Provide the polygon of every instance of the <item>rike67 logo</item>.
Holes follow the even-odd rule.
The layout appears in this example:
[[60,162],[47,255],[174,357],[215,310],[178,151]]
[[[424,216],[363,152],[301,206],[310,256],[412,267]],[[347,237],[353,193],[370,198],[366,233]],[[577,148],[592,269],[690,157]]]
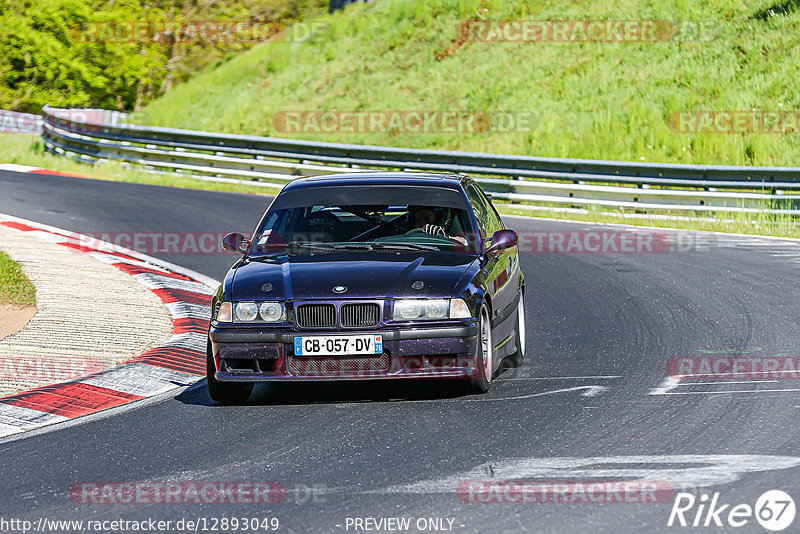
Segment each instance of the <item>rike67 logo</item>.
[[796,512],[795,504],[791,496],[780,490],[771,490],[762,494],[756,501],[754,506],[744,503],[734,504],[724,504],[719,501],[720,492],[715,492],[711,497],[706,493],[698,497],[689,493],[678,493],[674,502],[667,526],[718,527],[728,526],[735,528],[745,526],[754,519],[765,529],[769,531],[782,531],[793,523]]

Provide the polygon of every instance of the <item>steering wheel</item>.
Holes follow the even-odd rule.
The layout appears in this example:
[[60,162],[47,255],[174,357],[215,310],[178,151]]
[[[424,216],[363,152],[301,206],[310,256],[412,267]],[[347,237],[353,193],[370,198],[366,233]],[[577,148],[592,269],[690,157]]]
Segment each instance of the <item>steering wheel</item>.
[[403,215],[389,221],[378,221],[376,226],[348,240],[350,242],[360,240],[370,235],[383,228],[391,227],[398,231],[405,233],[408,231],[407,227],[403,226],[395,221],[400,218],[407,217],[404,213]]

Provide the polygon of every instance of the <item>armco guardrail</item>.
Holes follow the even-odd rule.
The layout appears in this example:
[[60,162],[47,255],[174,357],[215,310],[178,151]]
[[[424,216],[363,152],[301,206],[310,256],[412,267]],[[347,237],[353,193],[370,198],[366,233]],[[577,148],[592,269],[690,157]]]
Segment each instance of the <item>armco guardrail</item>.
[[800,216],[800,168],[717,166],[624,162],[487,154],[356,145],[216,133],[137,125],[94,119],[95,112],[81,118],[79,110],[62,110],[45,106],[42,136],[48,151],[91,162],[117,160],[143,166],[157,172],[177,172],[213,180],[247,179],[266,186],[278,186],[296,177],[341,172],[359,172],[376,169],[394,169],[470,173],[496,198],[520,204],[588,207],[592,205],[641,211],[751,212],[764,211]]

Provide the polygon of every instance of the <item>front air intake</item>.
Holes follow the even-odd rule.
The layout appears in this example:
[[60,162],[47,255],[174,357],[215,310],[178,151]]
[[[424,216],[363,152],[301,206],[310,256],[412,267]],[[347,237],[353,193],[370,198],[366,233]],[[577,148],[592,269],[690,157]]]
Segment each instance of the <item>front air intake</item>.
[[342,304],[340,311],[340,320],[343,327],[369,327],[378,325],[380,321],[380,305],[373,303],[354,303],[350,304]]
[[332,304],[302,304],[296,309],[297,326],[309,328],[330,328],[335,326],[336,322],[336,307]]

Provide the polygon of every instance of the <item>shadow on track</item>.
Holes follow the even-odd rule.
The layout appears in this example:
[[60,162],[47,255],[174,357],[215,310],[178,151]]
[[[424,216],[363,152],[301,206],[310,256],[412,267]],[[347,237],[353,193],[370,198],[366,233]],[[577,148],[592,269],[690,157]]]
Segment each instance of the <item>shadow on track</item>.
[[[374,402],[393,402],[452,399],[473,396],[468,382],[463,380],[444,379],[414,379],[410,380],[361,380],[334,382],[257,383],[248,401],[242,405],[258,406],[357,403]],[[187,405],[216,406],[220,405],[208,396],[206,380],[202,380],[178,395],[175,399]],[[503,361],[494,379],[516,376],[517,369],[512,368],[507,361]]]
[[[441,380],[432,379],[400,381],[374,380],[330,382],[258,383],[246,405],[291,405],[378,402],[396,402],[422,400],[450,399],[470,395],[466,385],[453,380]],[[175,397],[180,402],[191,405],[214,406],[219,405],[208,396],[205,379]]]

